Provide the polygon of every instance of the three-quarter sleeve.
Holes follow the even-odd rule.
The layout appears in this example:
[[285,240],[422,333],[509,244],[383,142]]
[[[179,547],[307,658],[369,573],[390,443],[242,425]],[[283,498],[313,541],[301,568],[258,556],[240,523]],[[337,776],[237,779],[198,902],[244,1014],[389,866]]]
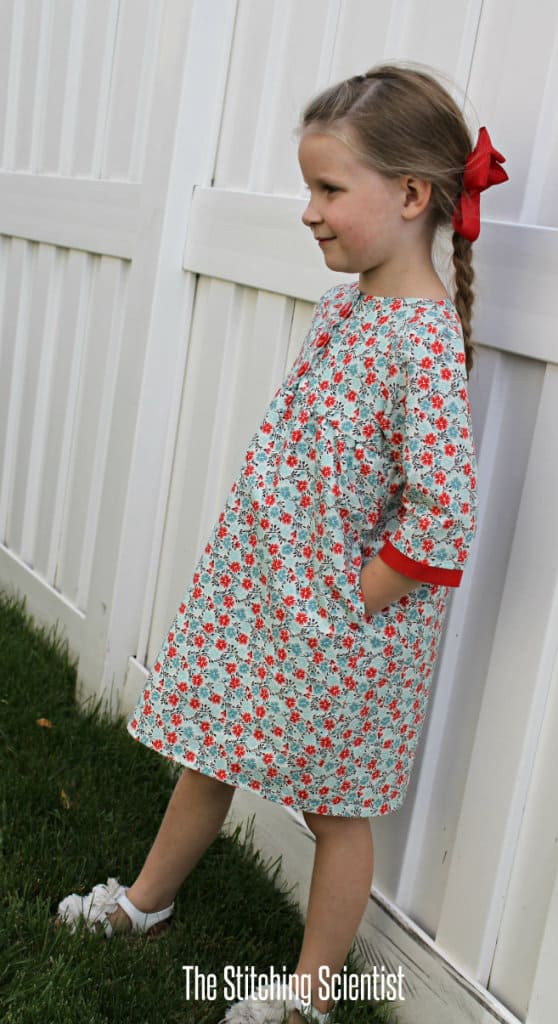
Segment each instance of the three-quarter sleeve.
[[389,417],[383,425],[398,485],[396,505],[379,555],[385,563],[401,574],[429,583],[458,587],[475,531],[476,499],[476,459],[472,431],[462,338],[454,320],[446,321],[440,317],[430,322],[417,316],[408,322],[408,331],[393,353],[392,385],[388,374],[387,386],[391,397]]

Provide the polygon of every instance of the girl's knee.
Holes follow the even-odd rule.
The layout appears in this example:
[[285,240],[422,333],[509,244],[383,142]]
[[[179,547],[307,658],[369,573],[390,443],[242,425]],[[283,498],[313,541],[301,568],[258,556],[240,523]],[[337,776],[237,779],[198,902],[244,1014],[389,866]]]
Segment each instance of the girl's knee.
[[319,815],[313,812],[303,811],[303,816],[307,826],[316,837],[323,831],[324,827],[323,823],[324,817],[323,815]]
[[305,822],[316,838],[326,836],[334,833],[339,835],[341,831],[345,832],[364,833],[371,833],[370,826],[370,822],[368,818],[346,818],[338,816],[325,815],[321,815],[314,812],[303,811],[303,815]]
[[337,823],[350,820],[331,816],[318,814],[314,812],[303,811],[303,816],[306,823],[309,828],[316,837],[328,834],[335,828]]
[[213,790],[224,793],[225,791],[234,792],[236,787],[224,781],[212,776],[204,774],[195,769],[185,766],[180,777],[181,782],[187,785],[194,785],[200,788],[204,787],[209,790]]

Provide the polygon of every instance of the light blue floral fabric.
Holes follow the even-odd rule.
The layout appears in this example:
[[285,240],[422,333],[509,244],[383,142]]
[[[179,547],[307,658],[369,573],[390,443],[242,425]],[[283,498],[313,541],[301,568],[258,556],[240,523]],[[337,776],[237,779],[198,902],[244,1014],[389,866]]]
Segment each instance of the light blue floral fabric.
[[[202,556],[130,724],[131,735],[175,761],[288,806],[324,814],[371,816],[395,811],[404,799],[425,714],[449,589],[459,583],[475,529],[476,470],[460,321],[450,301],[375,298],[361,294],[356,285],[341,285],[323,295],[300,354],[268,410],[245,455],[242,469]],[[423,583],[407,596],[367,619],[359,581],[363,561],[377,555],[398,571]]]

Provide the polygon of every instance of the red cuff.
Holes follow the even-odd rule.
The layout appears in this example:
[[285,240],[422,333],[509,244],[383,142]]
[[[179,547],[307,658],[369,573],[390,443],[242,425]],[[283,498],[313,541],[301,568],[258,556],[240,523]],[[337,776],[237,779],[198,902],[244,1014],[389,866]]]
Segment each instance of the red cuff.
[[426,563],[412,560],[405,556],[388,541],[378,554],[381,559],[394,570],[410,578],[424,582],[455,587],[459,586],[462,576],[462,570],[441,568],[431,566]]

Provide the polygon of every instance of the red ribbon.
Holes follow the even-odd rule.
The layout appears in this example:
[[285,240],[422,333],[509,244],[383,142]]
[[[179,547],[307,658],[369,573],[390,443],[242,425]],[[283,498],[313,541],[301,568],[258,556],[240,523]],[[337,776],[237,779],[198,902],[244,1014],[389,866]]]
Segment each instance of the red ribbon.
[[472,242],[477,239],[480,231],[480,193],[490,187],[508,181],[508,175],[501,165],[505,161],[505,157],[493,148],[487,129],[481,126],[475,147],[467,158],[463,178],[463,189],[455,207],[452,224],[455,231]]

